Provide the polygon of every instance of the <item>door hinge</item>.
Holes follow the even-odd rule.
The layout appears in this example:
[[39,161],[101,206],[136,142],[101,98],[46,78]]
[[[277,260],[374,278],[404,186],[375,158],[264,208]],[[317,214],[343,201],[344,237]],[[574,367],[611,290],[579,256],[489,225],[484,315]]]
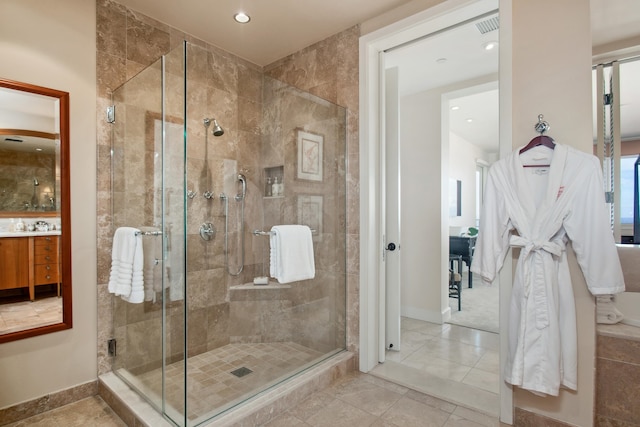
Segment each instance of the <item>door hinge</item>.
[[606,93],[608,94],[604,94],[603,99],[604,105],[612,105],[613,101],[613,94],[611,93]]
[[116,339],[109,339],[107,343],[108,345],[108,355],[114,357],[116,356]]
[[110,123],[115,123],[115,105],[113,105],[107,107],[106,112],[107,122]]
[[605,192],[605,202],[608,203],[614,203],[614,192],[612,191],[608,191],[610,192]]

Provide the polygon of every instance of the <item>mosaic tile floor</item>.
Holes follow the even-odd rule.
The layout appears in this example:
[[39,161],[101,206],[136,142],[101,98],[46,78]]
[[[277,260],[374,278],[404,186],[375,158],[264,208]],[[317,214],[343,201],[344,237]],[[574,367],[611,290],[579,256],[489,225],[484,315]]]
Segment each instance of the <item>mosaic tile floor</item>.
[[27,301],[5,304],[0,304],[0,334],[4,334],[17,331],[62,322],[62,299],[55,296],[32,301]]
[[[189,373],[188,384],[188,419],[193,420],[205,419],[222,408],[228,408],[252,395],[256,389],[263,389],[269,385],[282,379],[290,372],[306,366],[322,357],[322,353],[292,342],[277,342],[273,343],[258,343],[232,344],[189,358],[187,364]],[[176,417],[183,412],[184,366],[183,362],[177,362],[166,367],[165,387],[168,406],[167,413]],[[135,377],[122,370],[118,372],[130,383],[143,391],[158,403],[162,384],[160,368]],[[231,372],[243,368],[252,371],[242,376],[236,376]]]

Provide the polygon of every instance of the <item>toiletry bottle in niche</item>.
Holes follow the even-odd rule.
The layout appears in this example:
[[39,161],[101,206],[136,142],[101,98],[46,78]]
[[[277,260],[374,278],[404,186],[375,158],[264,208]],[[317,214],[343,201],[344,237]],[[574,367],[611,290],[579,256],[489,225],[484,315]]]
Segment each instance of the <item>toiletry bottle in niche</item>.
[[14,232],[16,231],[15,226],[15,222],[13,218],[12,219],[11,217],[10,222],[8,229],[9,232]]
[[22,220],[21,217],[15,225],[15,231],[16,231],[20,232],[25,231],[25,225]]
[[275,196],[279,196],[279,178],[276,176],[274,179],[272,186],[272,195]]
[[278,185],[278,194],[279,196],[283,196],[284,194],[284,182],[283,177],[280,177],[280,181]]
[[272,195],[272,182],[271,177],[267,177],[266,179],[265,192],[265,196],[267,197],[271,197]]

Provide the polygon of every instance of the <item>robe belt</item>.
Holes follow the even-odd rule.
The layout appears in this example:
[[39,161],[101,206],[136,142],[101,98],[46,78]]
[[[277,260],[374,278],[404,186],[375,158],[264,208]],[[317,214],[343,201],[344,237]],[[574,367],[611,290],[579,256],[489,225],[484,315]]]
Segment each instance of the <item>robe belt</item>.
[[546,289],[546,285],[543,277],[531,277],[530,270],[530,256],[536,253],[546,252],[552,255],[560,257],[565,247],[564,242],[560,239],[552,241],[548,241],[532,240],[523,236],[515,235],[511,235],[509,243],[511,247],[517,247],[523,249],[520,255],[522,262],[524,284],[524,294],[527,299],[532,291],[535,311],[536,327],[541,330],[549,325],[548,303]]

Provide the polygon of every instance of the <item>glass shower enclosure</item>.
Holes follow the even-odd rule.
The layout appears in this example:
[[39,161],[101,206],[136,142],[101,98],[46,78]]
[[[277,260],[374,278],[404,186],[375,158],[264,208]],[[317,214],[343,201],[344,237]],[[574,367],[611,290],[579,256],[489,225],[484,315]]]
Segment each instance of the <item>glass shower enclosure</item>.
[[[132,227],[139,231],[138,241],[143,247],[143,292],[136,298],[113,297],[113,335],[117,343],[113,371],[175,425],[195,427],[345,349],[346,298],[346,109],[275,80],[258,70],[249,70],[250,82],[238,77],[240,64],[223,70],[210,66],[216,59],[215,53],[185,42],[133,77],[113,93],[115,120],[112,126],[112,228]],[[269,277],[269,229],[280,224],[302,224],[311,227],[316,271],[314,279],[287,283],[269,279],[267,285],[255,285],[253,279]],[[221,125],[214,134],[212,122]]]

